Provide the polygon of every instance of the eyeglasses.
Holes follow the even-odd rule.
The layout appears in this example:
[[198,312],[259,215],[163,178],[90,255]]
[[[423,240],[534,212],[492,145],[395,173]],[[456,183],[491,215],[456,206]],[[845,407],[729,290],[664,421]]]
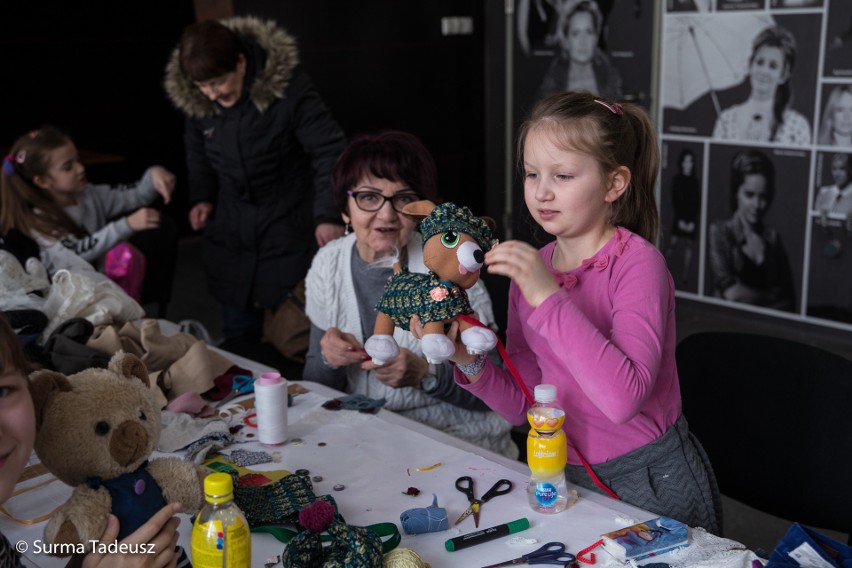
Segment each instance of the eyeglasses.
[[353,197],[359,209],[366,212],[377,212],[384,206],[385,202],[390,201],[393,209],[398,212],[402,212],[403,207],[420,199],[416,193],[405,191],[397,193],[393,197],[388,197],[378,192],[366,190],[360,191],[350,191],[346,194]]

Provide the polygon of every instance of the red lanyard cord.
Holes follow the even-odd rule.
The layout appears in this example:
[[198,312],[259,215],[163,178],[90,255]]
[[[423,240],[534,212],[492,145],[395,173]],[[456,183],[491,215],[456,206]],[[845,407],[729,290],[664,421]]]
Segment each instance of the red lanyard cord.
[[[529,404],[533,405],[535,401],[510,358],[502,342],[498,337],[498,351],[510,372]],[[601,481],[579,449],[569,444],[577,454],[582,464],[591,478],[594,484],[615,500],[620,500],[614,491],[613,491]],[[471,325],[487,328],[484,324],[475,318],[464,314],[459,314],[459,319]]]

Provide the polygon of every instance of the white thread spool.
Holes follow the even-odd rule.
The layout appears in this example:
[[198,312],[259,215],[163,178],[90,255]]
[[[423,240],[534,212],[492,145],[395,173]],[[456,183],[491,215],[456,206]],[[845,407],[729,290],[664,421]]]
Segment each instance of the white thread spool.
[[283,444],[287,439],[287,427],[288,421],[287,416],[288,390],[286,380],[277,372],[261,373],[259,378],[255,383],[255,406],[257,421],[258,438],[262,444],[274,446]]

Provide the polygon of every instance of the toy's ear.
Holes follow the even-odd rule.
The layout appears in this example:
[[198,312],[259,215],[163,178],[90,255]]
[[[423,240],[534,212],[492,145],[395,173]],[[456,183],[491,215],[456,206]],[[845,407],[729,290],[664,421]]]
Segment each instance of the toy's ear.
[[481,218],[486,224],[492,232],[496,231],[497,226],[495,221],[493,218],[486,216],[482,216]]
[[73,390],[71,383],[65,375],[54,371],[46,370],[42,370],[34,372],[30,376],[30,390],[35,410],[36,418],[36,430],[39,431],[43,422],[44,412],[48,403],[55,394],[62,392],[69,392]]
[[421,219],[426,217],[435,209],[437,205],[429,200],[422,200],[410,203],[403,208],[402,213],[419,221]]
[[150,386],[149,376],[146,368],[139,358],[132,354],[122,351],[118,351],[111,359],[108,365],[108,369],[125,378],[132,379],[136,378],[142,382],[146,387]]

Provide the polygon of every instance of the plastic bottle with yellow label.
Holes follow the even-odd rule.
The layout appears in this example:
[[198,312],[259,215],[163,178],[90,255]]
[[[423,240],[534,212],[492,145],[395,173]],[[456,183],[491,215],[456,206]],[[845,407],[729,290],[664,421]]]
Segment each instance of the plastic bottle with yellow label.
[[249,526],[243,513],[233,501],[233,482],[230,475],[223,473],[212,473],[205,478],[204,485],[206,504],[196,518],[191,535],[191,555],[194,568],[251,568],[251,540]]
[[557,393],[555,385],[541,384],[536,386],[534,391],[535,403],[528,411],[528,420],[531,427],[527,442],[527,458],[531,473],[528,489],[528,500],[531,508],[537,512],[549,514],[561,512],[567,508],[569,496],[564,473],[567,455],[567,440],[562,427],[566,415],[557,400]]

